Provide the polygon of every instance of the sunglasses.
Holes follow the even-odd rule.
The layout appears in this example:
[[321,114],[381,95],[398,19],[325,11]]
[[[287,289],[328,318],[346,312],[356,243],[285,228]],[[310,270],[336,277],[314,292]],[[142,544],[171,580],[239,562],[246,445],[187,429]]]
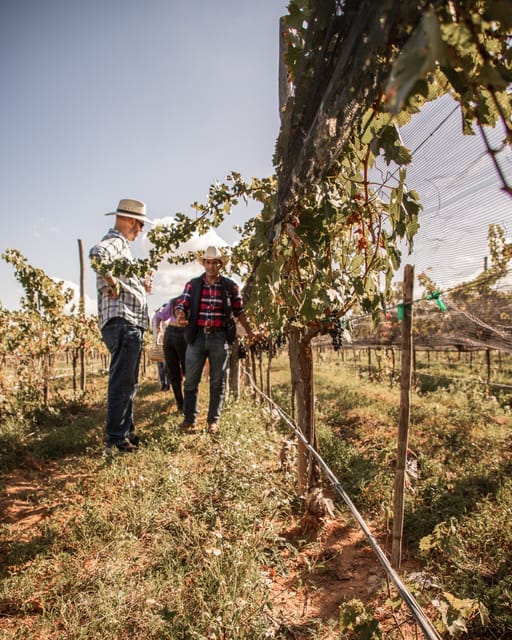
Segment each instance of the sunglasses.
[[136,221],[139,226],[139,229],[142,230],[143,230],[144,226],[144,223],[134,218],[132,219]]

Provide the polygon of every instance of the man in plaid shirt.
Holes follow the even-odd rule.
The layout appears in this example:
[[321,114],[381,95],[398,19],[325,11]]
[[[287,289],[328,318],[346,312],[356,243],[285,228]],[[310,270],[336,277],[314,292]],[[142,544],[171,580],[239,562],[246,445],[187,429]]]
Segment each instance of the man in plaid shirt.
[[185,337],[187,344],[185,363],[184,405],[183,407],[184,419],[180,426],[184,430],[194,427],[197,417],[198,387],[206,360],[209,362],[210,392],[207,420],[208,427],[211,432],[217,431],[225,390],[225,375],[228,363],[230,342],[235,338],[234,318],[241,323],[250,339],[254,335],[243,311],[243,305],[238,286],[230,279],[219,274],[229,259],[212,246],[196,259],[205,269],[203,275],[188,282],[181,296],[175,306],[175,314],[178,324],[185,327]]
[[149,326],[147,295],[153,286],[150,280],[145,281],[138,276],[114,276],[108,267],[117,259],[126,259],[131,262],[133,258],[129,243],[137,238],[147,221],[145,204],[139,200],[121,199],[116,211],[108,214],[116,216],[115,225],[89,253],[91,264],[97,275],[98,317],[103,340],[111,355],[109,372],[107,404],[106,441],[105,455],[111,455],[114,447],[121,452],[131,452],[137,449],[139,440],[135,433],[133,418],[133,401],[137,391],[140,359],[144,332]]

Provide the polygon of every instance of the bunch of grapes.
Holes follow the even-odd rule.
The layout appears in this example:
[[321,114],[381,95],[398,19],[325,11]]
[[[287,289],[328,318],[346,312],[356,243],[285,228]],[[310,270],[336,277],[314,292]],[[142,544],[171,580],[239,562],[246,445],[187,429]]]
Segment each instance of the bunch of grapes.
[[284,333],[280,332],[275,338],[269,337],[265,335],[261,334],[249,343],[249,347],[252,353],[256,354],[267,353],[272,357],[275,357],[280,349],[286,344],[286,338]]
[[250,344],[250,348],[251,352],[257,354],[269,351],[269,341],[264,335],[258,335]]
[[286,343],[286,336],[284,332],[279,332],[276,339],[275,344],[277,350],[281,349]]
[[338,351],[342,348],[343,344],[343,340],[344,322],[338,318],[334,317],[329,319],[330,321],[329,335],[330,335],[332,340],[332,344],[334,351]]

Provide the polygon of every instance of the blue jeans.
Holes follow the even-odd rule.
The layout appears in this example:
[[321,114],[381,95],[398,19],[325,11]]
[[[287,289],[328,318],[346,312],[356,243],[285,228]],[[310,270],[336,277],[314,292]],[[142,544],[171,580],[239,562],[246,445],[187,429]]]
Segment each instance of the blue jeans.
[[111,355],[108,385],[107,406],[106,445],[115,445],[134,435],[133,410],[133,403],[138,387],[139,368],[144,330],[131,324],[122,318],[118,317],[110,320],[101,330],[103,340]]
[[227,339],[226,332],[218,332],[207,335],[199,331],[194,343],[187,345],[186,354],[184,393],[184,420],[192,425],[196,422],[197,414],[198,387],[206,360],[209,360],[210,392],[207,419],[208,424],[215,422],[219,419],[224,398],[225,386],[225,376],[228,364],[229,354],[229,346]]
[[157,362],[157,366],[159,379],[161,386],[164,386],[168,384],[167,374],[166,370],[166,366],[165,363],[161,362]]

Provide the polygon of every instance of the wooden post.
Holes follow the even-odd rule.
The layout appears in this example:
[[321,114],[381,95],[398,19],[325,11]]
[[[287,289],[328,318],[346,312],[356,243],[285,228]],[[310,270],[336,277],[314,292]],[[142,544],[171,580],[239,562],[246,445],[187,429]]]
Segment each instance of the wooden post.
[[404,317],[402,321],[401,360],[401,388],[399,422],[396,471],[394,485],[393,529],[392,536],[392,550],[391,561],[393,568],[398,569],[401,563],[401,553],[403,526],[406,468],[410,411],[410,399],[411,377],[413,309],[412,304],[413,298],[414,266],[406,265],[404,271],[403,300]]
[[491,351],[490,349],[486,349],[486,358],[487,380],[487,385],[488,395],[492,395],[491,379],[492,377],[491,356]]
[[239,339],[237,338],[234,342],[231,347],[229,359],[229,373],[228,382],[229,394],[238,400],[240,392],[240,378]]
[[284,37],[285,27],[284,17],[281,17],[279,23],[279,76],[278,80],[279,84],[278,91],[279,89],[279,112],[281,117],[286,106],[288,99],[290,96],[292,85],[288,79],[288,70],[285,61],[285,57],[287,50],[287,44]]
[[[262,351],[259,351],[258,356],[258,363],[259,383],[259,387],[261,391],[265,390],[263,371],[263,355]],[[263,403],[263,399],[260,395],[260,403]]]
[[[81,320],[85,321],[85,279],[84,258],[83,243],[81,239],[78,239],[80,272],[80,287],[79,310],[79,316]],[[79,355],[80,361],[80,387],[81,393],[85,393],[86,387],[86,374],[85,351],[83,341],[81,342]]]
[[389,376],[390,387],[392,387],[394,382],[395,372],[395,354],[394,349],[395,348],[391,347],[388,350],[388,357],[391,361],[391,372]]
[[270,398],[269,405],[269,417],[272,413],[272,405],[271,398],[272,400],[271,379],[271,367],[273,356],[273,350],[274,340],[270,335],[269,340],[269,347],[267,364],[266,375],[266,395]]
[[[250,349],[249,351],[250,355],[251,371],[253,380],[254,380],[255,385],[257,385],[257,381],[258,379],[256,373],[256,362],[255,360],[256,358],[254,350]],[[253,396],[255,400],[256,400],[259,395],[256,390],[253,390]]]

